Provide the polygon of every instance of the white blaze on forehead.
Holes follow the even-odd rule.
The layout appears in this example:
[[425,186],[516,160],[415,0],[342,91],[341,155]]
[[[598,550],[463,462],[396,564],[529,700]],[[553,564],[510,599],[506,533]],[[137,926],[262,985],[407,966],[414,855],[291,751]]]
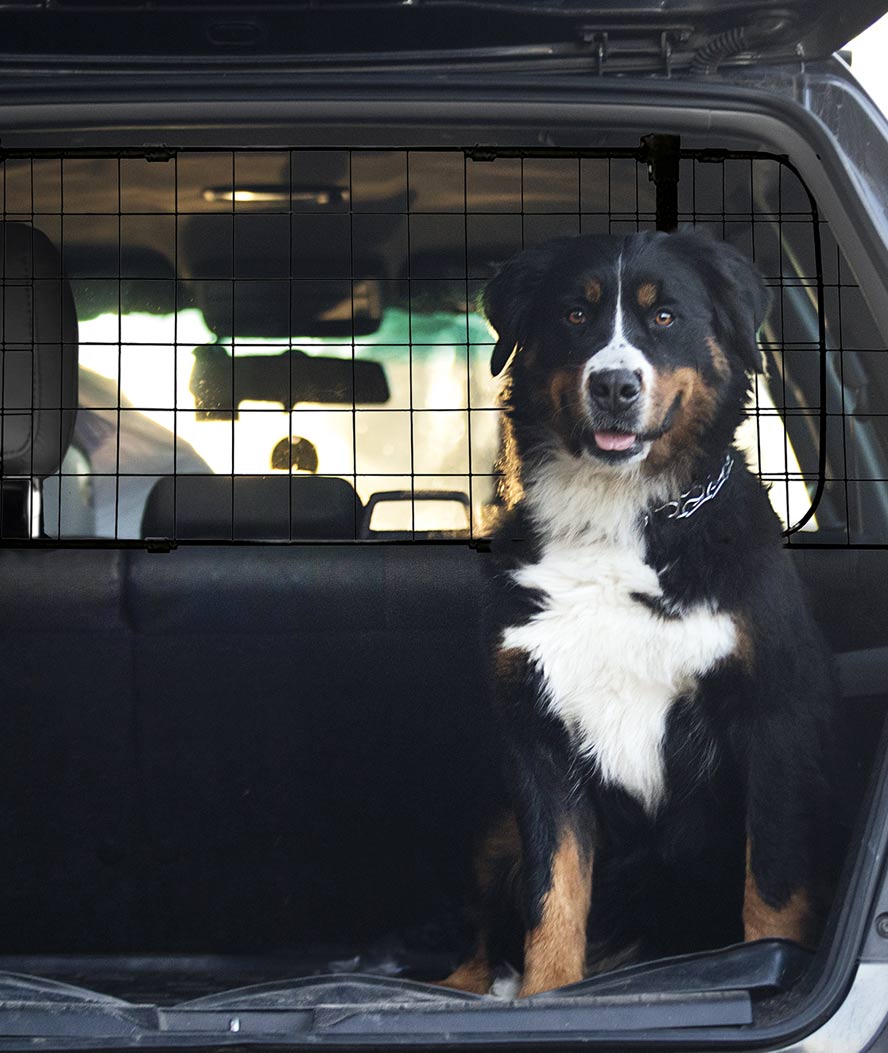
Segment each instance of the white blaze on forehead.
[[627,339],[624,329],[623,295],[622,290],[622,251],[617,261],[617,293],[615,305],[614,326],[610,341],[590,358],[583,369],[582,390],[587,391],[590,376],[595,373],[620,369],[627,369],[640,374],[643,394],[649,391],[653,375],[653,367],[642,351]]

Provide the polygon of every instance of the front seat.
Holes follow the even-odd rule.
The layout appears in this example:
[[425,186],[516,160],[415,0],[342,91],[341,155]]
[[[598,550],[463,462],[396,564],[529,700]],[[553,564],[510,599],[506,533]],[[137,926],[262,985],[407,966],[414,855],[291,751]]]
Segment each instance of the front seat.
[[0,353],[3,359],[0,374],[0,539],[33,537],[41,532],[39,496],[43,479],[59,468],[72,435],[78,399],[78,333],[76,311],[70,286],[63,273],[60,254],[43,231],[22,223],[0,223]]

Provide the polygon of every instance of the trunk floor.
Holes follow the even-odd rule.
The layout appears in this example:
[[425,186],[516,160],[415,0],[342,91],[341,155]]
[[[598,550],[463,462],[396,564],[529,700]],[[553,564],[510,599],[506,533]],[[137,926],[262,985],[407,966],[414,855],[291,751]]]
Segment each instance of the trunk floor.
[[403,946],[382,944],[356,951],[355,946],[308,947],[302,954],[247,956],[159,954],[133,955],[17,955],[0,957],[0,972],[25,974],[59,981],[135,1003],[171,1006],[203,996],[250,985],[328,974],[363,974],[427,981],[440,980],[453,968],[456,956],[445,952],[409,950]]

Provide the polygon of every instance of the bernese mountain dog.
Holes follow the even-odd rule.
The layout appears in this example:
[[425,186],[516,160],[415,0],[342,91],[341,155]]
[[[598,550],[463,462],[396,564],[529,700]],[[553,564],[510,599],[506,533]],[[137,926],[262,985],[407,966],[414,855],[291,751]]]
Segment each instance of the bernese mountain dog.
[[506,369],[500,523],[491,542],[487,619],[491,681],[508,790],[478,858],[475,951],[443,984],[486,993],[498,962],[509,960],[521,966],[520,997],[559,987],[620,963],[768,937],[813,942],[825,907],[836,695],[827,650],[808,612],[766,491],[735,446],[735,432],[746,414],[751,375],[763,368],[756,336],[768,309],[768,291],[753,264],[733,248],[692,231],[564,238],[525,250],[506,263],[485,287],[480,305],[497,338],[490,364],[495,375]]

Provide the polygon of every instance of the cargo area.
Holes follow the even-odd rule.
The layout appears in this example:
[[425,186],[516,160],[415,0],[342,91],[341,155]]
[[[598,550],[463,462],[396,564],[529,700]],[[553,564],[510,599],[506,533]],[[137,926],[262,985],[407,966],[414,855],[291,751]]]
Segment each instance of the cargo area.
[[0,969],[168,1009],[248,985],[272,984],[230,1007],[393,1004],[465,1010],[466,1000],[409,983],[439,980],[456,965],[471,939],[462,914],[482,802],[499,789],[497,744],[483,692],[480,610],[489,511],[495,501],[499,428],[490,334],[473,305],[495,265],[523,247],[562,234],[654,230],[670,207],[676,222],[704,228],[755,258],[774,302],[761,336],[767,371],[757,382],[740,446],[766,483],[818,622],[834,651],[846,714],[850,846],[840,895],[820,949],[737,948],[712,964],[715,947],[694,937],[694,903],[677,894],[669,906],[687,935],[674,954],[697,954],[688,973],[603,975],[585,993],[622,1028],[633,992],[693,993],[701,1027],[778,1021],[817,984],[853,882],[866,801],[883,764],[882,729],[888,696],[888,377],[883,340],[834,233],[789,159],[762,149],[663,140],[654,145],[622,142],[582,149],[363,148],[7,150],[0,163],[4,358],[0,648],[4,718],[0,746]]

